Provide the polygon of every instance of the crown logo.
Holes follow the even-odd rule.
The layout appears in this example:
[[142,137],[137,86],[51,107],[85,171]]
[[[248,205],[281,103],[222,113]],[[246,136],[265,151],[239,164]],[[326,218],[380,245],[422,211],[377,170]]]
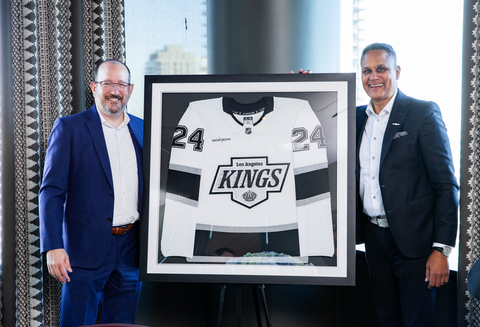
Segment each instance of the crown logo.
[[256,199],[257,195],[256,193],[250,190],[246,192],[242,195],[242,196],[245,201],[250,202],[254,201]]

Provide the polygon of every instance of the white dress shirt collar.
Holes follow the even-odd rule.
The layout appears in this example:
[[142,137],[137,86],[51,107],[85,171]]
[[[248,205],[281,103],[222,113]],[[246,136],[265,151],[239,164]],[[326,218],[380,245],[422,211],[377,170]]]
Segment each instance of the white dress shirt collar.
[[[390,100],[382,110],[381,112],[385,110],[388,114],[391,113],[392,108],[398,92],[398,90],[397,88],[393,96]],[[374,111],[373,107],[372,100],[370,100],[368,105],[366,109],[366,112],[369,117],[373,114],[377,114]]]
[[[123,113],[123,121],[117,128],[117,129],[121,129],[123,127],[127,126],[130,120],[129,116],[128,115],[124,110]],[[108,123],[100,111],[100,110],[97,106],[97,111],[99,115],[102,125],[104,125],[108,127],[113,128],[110,123]]]

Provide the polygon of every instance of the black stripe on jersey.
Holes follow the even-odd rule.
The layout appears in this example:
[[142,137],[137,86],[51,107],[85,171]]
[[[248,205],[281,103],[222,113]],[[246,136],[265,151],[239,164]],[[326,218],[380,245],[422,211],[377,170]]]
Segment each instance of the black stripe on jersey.
[[200,179],[200,175],[169,169],[168,173],[167,188],[167,192],[173,194],[177,195],[193,200],[198,201],[199,197]]
[[291,256],[300,256],[298,229],[284,231],[264,233],[231,233],[196,230],[195,237],[194,256],[210,256],[219,255],[215,253],[218,250],[230,249],[234,257],[241,257],[248,253],[257,253],[265,251],[274,251],[272,252],[287,254]]
[[323,169],[321,169],[299,174],[295,175],[296,200],[302,200],[326,193],[330,191],[329,186],[328,171],[327,167]]

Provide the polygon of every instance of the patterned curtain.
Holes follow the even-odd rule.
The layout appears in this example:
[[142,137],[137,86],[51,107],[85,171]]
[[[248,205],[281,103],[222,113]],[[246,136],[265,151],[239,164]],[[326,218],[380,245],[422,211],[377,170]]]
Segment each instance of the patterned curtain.
[[480,301],[471,297],[467,290],[467,276],[472,265],[480,256],[480,0],[464,0],[463,73],[462,94],[462,133],[461,168],[460,235],[460,250],[458,272],[457,297],[457,326],[480,326]]
[[[45,263],[45,258],[40,255],[39,242],[38,192],[40,185],[47,140],[54,122],[59,117],[71,114],[89,107],[94,103],[89,84],[93,79],[93,70],[96,63],[109,57],[125,61],[124,22],[123,1],[112,0],[63,0],[11,0],[12,59],[13,73],[13,113],[14,135],[13,140],[1,140],[12,142],[14,147],[14,171],[10,172],[15,177],[15,280],[6,280],[2,278],[1,283],[15,283],[16,326],[59,326],[61,284],[49,276]],[[2,321],[2,326],[10,326],[11,323]],[[77,82],[80,75],[81,83]]]

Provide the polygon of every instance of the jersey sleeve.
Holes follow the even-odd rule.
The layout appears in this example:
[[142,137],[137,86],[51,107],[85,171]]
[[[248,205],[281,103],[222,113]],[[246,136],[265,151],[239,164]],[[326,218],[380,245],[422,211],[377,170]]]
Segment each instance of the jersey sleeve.
[[326,141],[322,125],[308,103],[305,101],[305,106],[300,110],[292,131],[293,165],[295,180],[296,203],[300,246],[300,256],[334,256],[334,245],[330,190],[329,183]]
[[173,135],[171,153],[168,174],[166,195],[161,242],[161,252],[166,257],[173,256],[192,257],[194,244],[196,219],[198,208],[199,193],[201,173],[203,148],[203,129],[195,107],[195,103],[191,103],[189,107],[181,119]]

